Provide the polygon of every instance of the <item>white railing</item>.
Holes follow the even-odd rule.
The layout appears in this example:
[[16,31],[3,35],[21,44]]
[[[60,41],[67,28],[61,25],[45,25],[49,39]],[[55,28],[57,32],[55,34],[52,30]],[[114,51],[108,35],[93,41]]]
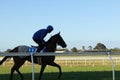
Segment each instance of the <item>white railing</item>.
[[[101,55],[105,55],[107,53],[105,52],[81,52],[77,53],[75,52],[71,52],[57,53],[51,52],[47,52],[45,53],[35,53],[34,56],[81,56],[81,55],[85,56],[88,55],[86,56],[90,55],[88,56],[95,55],[99,55],[97,54]],[[0,56],[30,56],[30,54],[28,53],[22,52],[16,53],[12,52],[14,53],[8,53],[0,52]]]
[[64,53],[34,53],[36,54],[32,53],[27,54],[29,53],[21,53],[23,52],[19,53],[6,53],[0,52],[0,56],[31,56],[32,62],[32,80],[34,80],[34,62],[33,64],[34,60],[33,62],[33,56],[76,56],[85,55],[83,56],[89,55],[93,55],[94,56],[99,54],[96,53],[101,53],[103,53],[99,55],[101,55],[106,54],[107,54],[111,63],[112,67],[112,76],[113,80],[115,80],[115,74],[114,67],[114,63],[110,54],[110,52],[100,52],[94,53],[96,52],[91,52],[95,54],[88,54],[89,52],[73,53],[69,52],[68,54],[68,52]]

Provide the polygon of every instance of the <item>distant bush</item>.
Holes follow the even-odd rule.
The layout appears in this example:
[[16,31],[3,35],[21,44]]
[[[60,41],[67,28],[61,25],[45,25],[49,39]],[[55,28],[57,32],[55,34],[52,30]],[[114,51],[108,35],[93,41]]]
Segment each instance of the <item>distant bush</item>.
[[118,48],[112,48],[114,49],[110,49],[110,51],[115,52],[120,52],[120,49]]

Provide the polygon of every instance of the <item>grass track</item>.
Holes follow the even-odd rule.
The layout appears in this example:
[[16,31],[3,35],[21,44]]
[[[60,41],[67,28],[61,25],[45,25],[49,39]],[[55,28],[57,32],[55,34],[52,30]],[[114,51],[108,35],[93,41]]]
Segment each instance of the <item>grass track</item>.
[[[112,75],[111,66],[97,66],[93,67],[89,66],[84,66],[80,67],[62,67],[63,74],[62,75],[62,76],[60,80],[112,80]],[[56,79],[58,74],[58,69],[54,67],[48,66],[48,68],[47,66],[43,75],[42,80],[58,80]],[[10,70],[11,66],[0,66],[0,80],[9,80],[10,72]],[[31,80],[31,66],[27,66],[25,67],[25,66],[23,67],[19,70],[23,73],[25,80]],[[115,72],[116,80],[120,80],[120,66],[115,66]],[[40,66],[35,66],[35,80],[37,80],[38,76],[39,76]],[[20,78],[16,73],[16,71],[14,75],[14,80],[20,80]]]

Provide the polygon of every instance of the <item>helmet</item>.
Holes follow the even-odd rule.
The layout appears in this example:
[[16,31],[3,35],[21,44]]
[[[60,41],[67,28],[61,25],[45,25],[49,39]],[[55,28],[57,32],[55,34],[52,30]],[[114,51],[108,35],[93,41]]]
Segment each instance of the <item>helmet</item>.
[[47,30],[52,31],[53,30],[53,26],[49,25],[47,28]]

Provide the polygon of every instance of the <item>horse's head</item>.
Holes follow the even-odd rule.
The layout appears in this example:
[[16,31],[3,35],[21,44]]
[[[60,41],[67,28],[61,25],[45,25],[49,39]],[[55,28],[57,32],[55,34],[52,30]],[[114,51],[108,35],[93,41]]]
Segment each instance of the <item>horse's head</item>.
[[67,47],[67,46],[65,42],[61,36],[59,31],[59,33],[53,36],[56,38],[57,44],[63,47],[63,48]]
[[61,38],[60,32],[56,34],[51,37],[48,41],[49,42],[54,43],[52,44],[57,44],[64,48],[67,46],[65,42],[62,37]]

